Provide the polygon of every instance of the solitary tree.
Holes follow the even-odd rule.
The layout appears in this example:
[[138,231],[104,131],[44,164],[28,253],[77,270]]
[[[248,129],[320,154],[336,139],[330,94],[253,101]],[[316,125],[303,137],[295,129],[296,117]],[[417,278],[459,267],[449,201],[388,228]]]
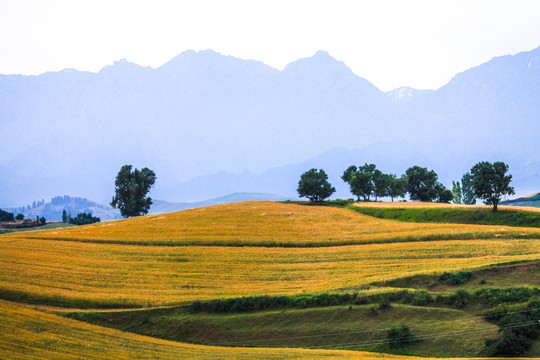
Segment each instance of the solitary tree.
[[62,222],[64,223],[68,223],[68,219],[66,210],[64,209],[62,213]]
[[148,213],[152,202],[151,198],[146,196],[150,189],[154,185],[156,178],[155,173],[146,167],[140,170],[136,169],[132,170],[132,165],[123,165],[117,176],[115,182],[115,194],[110,205],[114,208],[118,208],[122,216],[127,217],[139,216]]
[[407,192],[408,191],[412,200],[415,200],[431,202],[437,198],[438,193],[435,187],[437,183],[438,176],[433,170],[429,171],[425,168],[414,166],[406,170],[406,174],[408,178]]
[[322,169],[318,170],[313,168],[301,175],[298,185],[297,191],[300,197],[306,197],[312,202],[316,203],[320,203],[333,194],[336,190],[331,185],[328,181],[328,177],[326,173]]
[[16,220],[22,221],[24,218],[24,214],[20,213],[18,213],[15,217]]
[[496,162],[492,163],[485,161],[476,164],[471,170],[471,184],[477,197],[483,199],[486,205],[493,205],[493,212],[497,211],[498,204],[503,195],[514,195],[514,188],[509,185],[513,176],[506,174],[508,170],[508,165],[503,162]]

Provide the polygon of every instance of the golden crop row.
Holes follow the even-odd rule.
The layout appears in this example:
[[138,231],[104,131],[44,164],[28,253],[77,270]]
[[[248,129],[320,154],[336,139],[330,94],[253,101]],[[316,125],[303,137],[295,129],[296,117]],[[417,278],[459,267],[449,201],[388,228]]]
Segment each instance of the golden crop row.
[[27,307],[0,300],[0,358],[13,360],[18,359],[156,359],[254,359],[379,359],[383,358],[396,359],[401,357],[389,355],[350,351],[326,350],[240,348],[205,346],[180,343],[143,336],[88,324],[37,311]]
[[73,228],[21,233],[4,237],[48,239],[136,244],[140,243],[162,245],[226,245],[299,246],[325,246],[400,241],[443,239],[488,238],[499,236],[512,237],[540,237],[540,229],[501,226],[407,223],[373,218],[345,209],[284,204],[269,202],[246,202],[193,209],[174,213],[146,216]]
[[534,260],[540,258],[540,242],[536,240],[463,240],[376,244],[310,248],[187,246],[140,246],[0,237],[0,291],[14,291],[46,297],[58,296],[69,299],[86,299],[94,301],[106,301],[128,305],[151,306],[183,303],[194,300],[259,295],[286,295],[335,291],[353,291],[371,283],[419,273],[441,272],[518,260]]

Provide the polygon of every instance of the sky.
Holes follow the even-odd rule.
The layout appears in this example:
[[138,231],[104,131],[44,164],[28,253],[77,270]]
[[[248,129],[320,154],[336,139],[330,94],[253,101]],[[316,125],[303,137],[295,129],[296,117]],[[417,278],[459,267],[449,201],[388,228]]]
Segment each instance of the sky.
[[420,89],[439,89],[456,74],[498,56],[532,50],[540,45],[540,0],[492,0],[442,1],[432,0],[324,1],[266,0],[250,1],[189,1],[51,0],[0,0],[0,74],[38,74],[70,68],[95,72],[117,60],[124,59],[145,66],[158,67],[185,50],[201,50],[212,49],[224,55],[257,60],[280,70],[292,61],[311,56],[318,50],[324,50],[351,68],[354,73],[368,80],[382,90],[387,91],[404,85]]

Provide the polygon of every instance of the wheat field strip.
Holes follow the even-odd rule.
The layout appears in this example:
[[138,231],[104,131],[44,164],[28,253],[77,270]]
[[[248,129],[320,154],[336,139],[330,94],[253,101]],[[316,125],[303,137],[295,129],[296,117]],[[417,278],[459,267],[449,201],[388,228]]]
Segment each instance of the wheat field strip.
[[172,213],[139,217],[95,224],[81,227],[3,235],[0,238],[19,238],[48,239],[85,242],[97,242],[153,245],[220,245],[243,246],[330,246],[401,241],[489,238],[501,237],[512,238],[540,238],[540,230],[533,228],[521,228],[506,226],[418,223],[408,223],[374,218],[345,209],[275,203],[264,201],[226,204],[188,210]]
[[439,272],[478,267],[504,262],[540,259],[540,242],[536,240],[463,240],[355,245],[311,248],[188,246],[167,247],[157,246],[139,246],[26,239],[11,240],[0,237],[0,292],[17,292],[45,297],[57,297],[115,303],[128,306],[154,306],[179,304],[196,300],[259,295],[288,295],[360,289],[371,283],[422,273]]

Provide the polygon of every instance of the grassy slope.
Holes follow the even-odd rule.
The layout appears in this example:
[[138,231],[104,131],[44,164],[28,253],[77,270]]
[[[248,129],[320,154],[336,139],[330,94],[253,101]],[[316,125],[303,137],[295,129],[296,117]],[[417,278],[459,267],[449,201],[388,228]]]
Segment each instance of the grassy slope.
[[508,287],[531,286],[540,287],[540,262],[532,262],[534,263],[511,264],[492,266],[474,271],[472,279],[460,285],[449,285],[438,279],[439,275],[419,275],[397,279],[377,284],[383,287],[394,287],[414,289],[428,289],[433,292],[442,292],[455,291],[456,288],[471,290],[488,287]]
[[277,310],[251,313],[207,314],[191,314],[181,309],[169,309],[105,313],[76,313],[71,316],[100,325],[115,327],[124,330],[179,341],[214,345],[321,348],[340,348],[370,351],[389,351],[383,344],[388,330],[394,326],[408,325],[416,336],[425,338],[409,348],[410,353],[419,356],[453,356],[464,357],[477,355],[483,344],[483,336],[496,337],[498,327],[463,311],[438,308],[426,308],[403,305],[394,305],[393,309],[379,312],[375,314],[370,311],[371,305],[352,305],[321,308]]
[[319,351],[295,349],[256,349],[234,348],[203,346],[179,343],[142,336],[97,326],[36,311],[29,308],[0,300],[0,358],[11,359],[175,359],[183,358],[198,359],[247,359],[251,358],[268,359],[361,359],[398,358],[384,355],[344,351]]
[[357,203],[349,207],[359,213],[383,219],[397,220],[399,221],[421,223],[440,223],[473,224],[511,226],[532,227],[540,227],[540,209],[534,208],[519,208],[507,206],[501,206],[497,212],[492,212],[491,207],[485,206],[473,206],[427,203]]
[[19,238],[44,239],[133,244],[176,245],[273,246],[326,246],[420,240],[459,239],[505,237],[529,237],[540,238],[540,229],[474,225],[448,224],[427,224],[407,223],[377,219],[345,209],[273,203],[266,202],[249,202],[219,205],[166,214],[153,215],[54,231],[38,232],[4,236]]

